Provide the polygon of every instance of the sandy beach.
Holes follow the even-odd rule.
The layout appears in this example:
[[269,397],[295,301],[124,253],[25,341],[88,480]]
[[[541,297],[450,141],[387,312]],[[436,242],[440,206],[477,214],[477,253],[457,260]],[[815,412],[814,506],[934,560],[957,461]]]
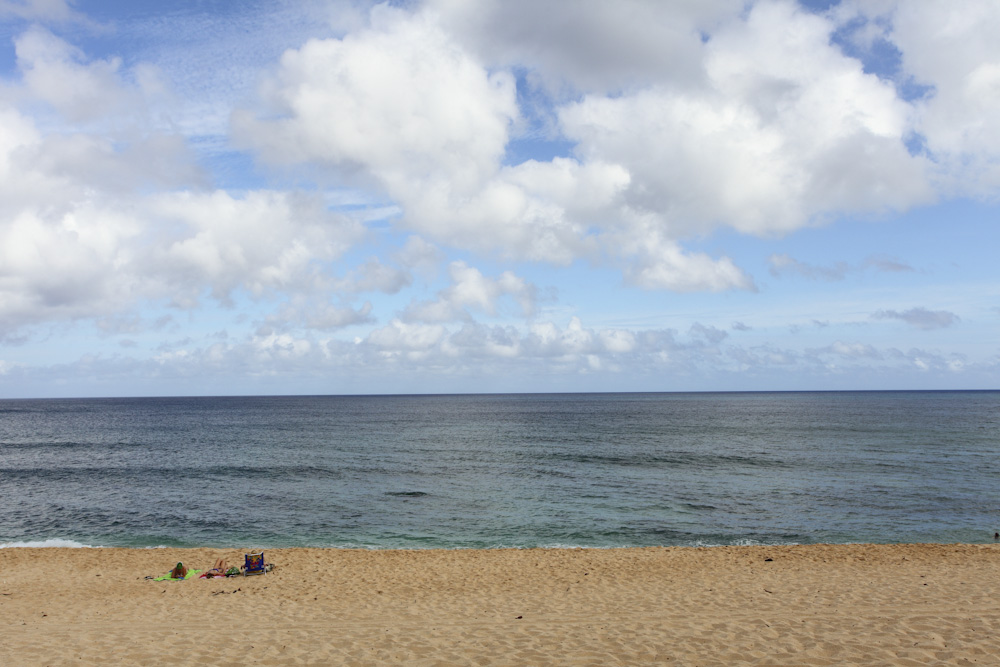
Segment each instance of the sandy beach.
[[0,665],[158,664],[539,665],[679,664],[683,665],[1000,664],[1000,545],[817,545],[775,547],[375,551],[327,549],[281,549],[265,552],[277,569],[262,577],[157,582],[145,578],[167,572],[176,561],[206,569],[217,557],[242,562],[240,549],[0,549]]

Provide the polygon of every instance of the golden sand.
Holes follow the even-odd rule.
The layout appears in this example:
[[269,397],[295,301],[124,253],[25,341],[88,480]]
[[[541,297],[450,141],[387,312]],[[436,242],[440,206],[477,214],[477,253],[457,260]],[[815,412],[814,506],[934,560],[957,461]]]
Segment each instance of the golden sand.
[[402,550],[276,549],[265,553],[278,568],[267,576],[157,583],[144,577],[166,573],[177,561],[203,569],[221,557],[238,564],[243,552],[232,549],[0,549],[0,665],[126,664],[565,665],[826,665],[841,664],[930,665],[1000,664],[1000,545],[815,545],[773,547],[657,548],[594,550]]

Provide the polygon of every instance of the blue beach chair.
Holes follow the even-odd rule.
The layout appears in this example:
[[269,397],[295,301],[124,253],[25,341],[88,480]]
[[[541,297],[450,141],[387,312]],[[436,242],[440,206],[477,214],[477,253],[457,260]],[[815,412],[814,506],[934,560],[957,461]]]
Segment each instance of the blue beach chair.
[[263,552],[253,553],[245,554],[245,564],[243,570],[244,576],[263,574],[266,574],[267,570]]

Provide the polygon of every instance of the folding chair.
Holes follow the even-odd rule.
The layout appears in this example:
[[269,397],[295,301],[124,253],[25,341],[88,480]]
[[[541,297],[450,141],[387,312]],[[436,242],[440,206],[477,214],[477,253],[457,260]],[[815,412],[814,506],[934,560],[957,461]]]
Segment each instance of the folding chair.
[[244,576],[262,574],[266,574],[266,566],[263,552],[246,554],[245,555],[245,564],[243,570]]

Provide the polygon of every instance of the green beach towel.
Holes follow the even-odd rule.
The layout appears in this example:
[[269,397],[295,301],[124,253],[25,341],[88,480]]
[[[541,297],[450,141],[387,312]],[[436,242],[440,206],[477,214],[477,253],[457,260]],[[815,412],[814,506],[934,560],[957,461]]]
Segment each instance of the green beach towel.
[[183,579],[177,579],[173,578],[169,572],[167,574],[157,577],[152,580],[157,581],[177,581],[196,578],[203,570],[189,569],[186,575]]

